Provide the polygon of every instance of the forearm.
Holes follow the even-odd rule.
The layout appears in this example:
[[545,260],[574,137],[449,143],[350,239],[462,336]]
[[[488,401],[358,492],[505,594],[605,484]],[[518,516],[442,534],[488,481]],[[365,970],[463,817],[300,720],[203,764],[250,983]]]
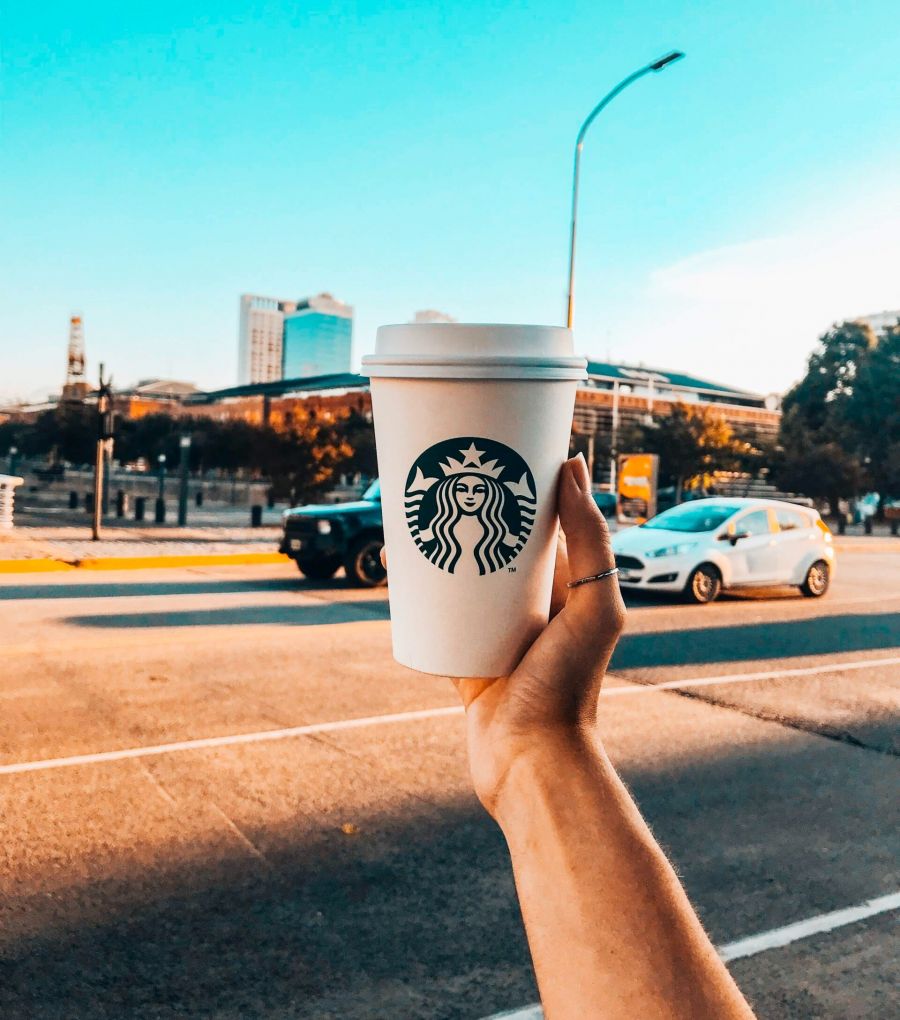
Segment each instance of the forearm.
[[547,1020],[632,1020],[636,1017],[696,1020],[745,1020],[753,1016],[703,930],[675,874],[602,750],[589,739],[570,739],[567,735],[514,762],[497,802],[497,817],[509,846],[522,911]]

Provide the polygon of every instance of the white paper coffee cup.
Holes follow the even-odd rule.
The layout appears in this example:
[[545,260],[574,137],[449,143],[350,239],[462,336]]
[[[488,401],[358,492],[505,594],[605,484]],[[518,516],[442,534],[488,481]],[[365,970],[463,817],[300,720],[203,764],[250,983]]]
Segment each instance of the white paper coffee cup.
[[386,545],[389,559],[389,593],[394,658],[402,664],[425,673],[461,677],[488,677],[509,674],[548,620],[557,537],[556,488],[560,468],[567,457],[577,381],[585,378],[586,359],[574,356],[571,331],[555,326],[438,324],[389,325],[378,330],[375,354],[363,358],[363,373],[370,376]]

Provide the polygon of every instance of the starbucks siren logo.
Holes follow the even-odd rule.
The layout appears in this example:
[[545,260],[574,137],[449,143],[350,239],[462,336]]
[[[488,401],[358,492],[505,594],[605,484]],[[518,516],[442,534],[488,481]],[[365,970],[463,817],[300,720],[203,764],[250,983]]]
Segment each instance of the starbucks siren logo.
[[450,573],[493,573],[510,563],[523,548],[532,530],[536,507],[536,494],[533,474],[524,459],[507,445],[480,437],[461,437],[434,444],[417,458],[409,473],[405,489],[405,510],[407,523],[416,545],[431,563]]

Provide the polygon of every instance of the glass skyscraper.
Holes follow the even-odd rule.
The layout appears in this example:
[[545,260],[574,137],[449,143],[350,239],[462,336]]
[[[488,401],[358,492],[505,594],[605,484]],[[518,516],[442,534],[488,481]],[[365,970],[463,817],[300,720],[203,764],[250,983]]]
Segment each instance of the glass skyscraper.
[[329,294],[322,294],[297,302],[295,312],[285,314],[284,323],[282,365],[282,378],[289,379],[336,373],[345,373],[351,371],[351,356],[353,308],[335,299]]

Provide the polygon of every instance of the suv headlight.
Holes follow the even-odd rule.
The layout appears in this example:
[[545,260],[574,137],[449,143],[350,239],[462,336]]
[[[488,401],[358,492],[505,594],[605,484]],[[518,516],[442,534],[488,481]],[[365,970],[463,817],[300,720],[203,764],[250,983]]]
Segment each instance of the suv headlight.
[[685,542],[672,545],[665,547],[646,553],[647,558],[654,558],[669,557],[683,554],[695,548],[696,543],[692,542]]
[[317,521],[317,532],[321,535],[329,535],[332,531],[332,522],[326,519],[321,519]]

